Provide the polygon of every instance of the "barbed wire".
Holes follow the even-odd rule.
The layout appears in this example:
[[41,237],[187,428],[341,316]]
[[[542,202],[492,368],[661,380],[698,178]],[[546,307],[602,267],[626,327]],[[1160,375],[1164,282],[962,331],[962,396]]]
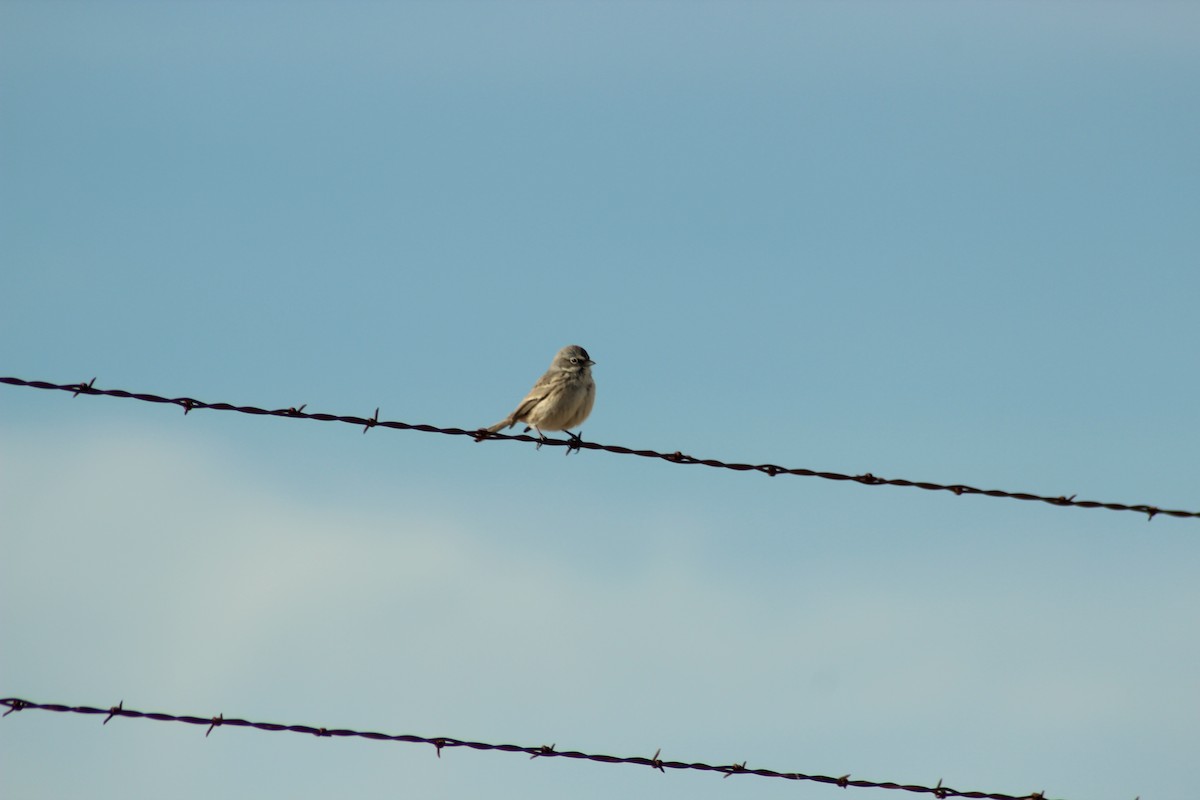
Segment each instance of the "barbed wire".
[[748,767],[746,762],[723,765],[665,760],[661,758],[661,748],[651,757],[622,757],[556,749],[556,745],[526,746],[510,744],[494,744],[447,737],[430,737],[408,734],[390,734],[341,728],[318,727],[309,725],[256,722],[238,718],[227,718],[222,714],[206,717],[155,712],[145,712],[124,708],[123,701],[109,708],[34,702],[12,697],[0,699],[0,705],[9,707],[3,716],[30,709],[85,715],[105,715],[104,726],[115,717],[124,717],[207,726],[206,737],[221,726],[244,727],[273,732],[285,731],[324,737],[352,738],[432,745],[440,759],[443,749],[456,748],[526,754],[532,758],[563,758],[609,764],[628,764],[651,767],[665,774],[667,770],[690,770],[721,773],[725,779],[734,774],[820,783],[846,788],[889,789],[931,795],[937,798],[974,798],[978,800],[1046,800],[1044,790],[1022,795],[975,791],[960,791],[943,785],[940,779],[934,787],[857,779],[848,774],[839,777]]
[[870,473],[855,475],[801,468],[789,468],[771,464],[750,464],[698,458],[676,451],[671,453],[584,441],[576,436],[566,439],[539,438],[523,434],[515,435],[492,433],[479,429],[444,428],[426,424],[417,424],[379,419],[379,408],[369,417],[305,412],[306,405],[273,410],[220,402],[212,403],[185,397],[171,398],[153,394],[94,387],[95,377],[86,383],[62,384],[0,376],[0,383],[38,389],[70,392],[74,395],[100,395],[182,407],[185,414],[203,409],[328,422],[339,422],[363,427],[363,433],[377,427],[471,437],[477,441],[494,439],[532,442],[538,445],[567,447],[567,453],[587,449],[663,460],[675,464],[692,464],[743,472],[758,472],[768,476],[787,475],[818,478],[834,481],[848,481],[867,486],[894,486],[949,492],[957,496],[974,495],[1047,503],[1054,506],[1129,511],[1146,514],[1149,520],[1160,514],[1180,518],[1200,518],[1200,511],[1166,509],[1146,504],[1129,504],[1076,499],[1077,494],[1054,496],[995,489],[984,489],[962,484],[946,484],[897,478],[882,478]]

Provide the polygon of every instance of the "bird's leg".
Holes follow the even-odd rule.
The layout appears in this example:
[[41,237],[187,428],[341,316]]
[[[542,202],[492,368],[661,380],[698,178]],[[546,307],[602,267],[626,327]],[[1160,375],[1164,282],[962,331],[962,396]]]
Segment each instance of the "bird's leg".
[[536,445],[535,449],[540,450],[541,446],[547,441],[545,434],[540,429],[535,426],[528,426],[523,430],[527,434],[530,430],[534,430],[537,434],[539,440]]

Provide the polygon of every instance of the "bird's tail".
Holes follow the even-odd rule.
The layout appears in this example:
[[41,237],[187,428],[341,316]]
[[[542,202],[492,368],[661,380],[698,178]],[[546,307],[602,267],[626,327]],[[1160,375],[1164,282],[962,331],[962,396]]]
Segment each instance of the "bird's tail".
[[515,420],[509,417],[491,426],[486,429],[488,433],[495,433],[502,429],[511,427],[516,424]]

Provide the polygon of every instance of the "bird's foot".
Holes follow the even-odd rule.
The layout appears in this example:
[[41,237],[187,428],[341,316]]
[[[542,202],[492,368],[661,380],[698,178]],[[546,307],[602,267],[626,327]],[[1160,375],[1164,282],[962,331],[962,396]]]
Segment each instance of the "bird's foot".
[[546,443],[547,439],[544,433],[539,429],[533,426],[528,426],[524,429],[524,433],[528,433],[532,430],[536,432],[538,439],[535,449],[539,450],[545,442]]

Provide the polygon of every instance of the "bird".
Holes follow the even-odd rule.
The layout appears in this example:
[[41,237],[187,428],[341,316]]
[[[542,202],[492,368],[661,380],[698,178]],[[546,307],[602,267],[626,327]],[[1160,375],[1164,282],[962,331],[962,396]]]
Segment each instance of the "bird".
[[510,415],[485,430],[488,434],[512,427],[518,423],[526,423],[525,431],[536,430],[540,438],[545,439],[544,431],[566,431],[574,440],[579,438],[568,430],[582,424],[590,414],[595,400],[595,383],[590,370],[595,363],[583,347],[569,344],[558,351],[549,368]]

